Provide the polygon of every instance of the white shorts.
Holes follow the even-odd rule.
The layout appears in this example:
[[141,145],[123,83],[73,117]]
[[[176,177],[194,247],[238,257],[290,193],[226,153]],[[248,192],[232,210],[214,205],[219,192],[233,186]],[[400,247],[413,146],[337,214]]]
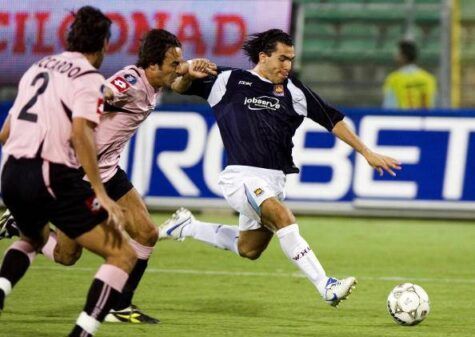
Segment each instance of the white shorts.
[[223,195],[231,207],[240,213],[239,222],[239,227],[240,231],[245,231],[257,229],[261,227],[261,218],[260,205],[268,198],[275,197],[281,200],[285,200],[285,184],[286,178],[285,174],[281,171],[248,166],[229,165],[221,173],[219,177],[219,185],[222,189]]

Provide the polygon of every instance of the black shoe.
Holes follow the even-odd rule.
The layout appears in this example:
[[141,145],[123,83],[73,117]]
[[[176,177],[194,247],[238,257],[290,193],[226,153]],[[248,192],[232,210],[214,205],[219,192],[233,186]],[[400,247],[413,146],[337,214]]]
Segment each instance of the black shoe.
[[11,215],[9,210],[7,209],[0,218],[0,240],[6,238],[11,238],[14,236],[18,236],[21,234],[20,233],[16,225],[16,222],[12,215]]
[[146,324],[158,324],[160,321],[157,319],[152,317],[145,314],[139,309],[134,305],[133,305],[121,310],[111,310],[106,316],[104,321],[107,322],[118,323],[122,322],[123,323]]
[[5,294],[2,289],[1,291],[0,289],[0,315],[3,310],[4,306]]

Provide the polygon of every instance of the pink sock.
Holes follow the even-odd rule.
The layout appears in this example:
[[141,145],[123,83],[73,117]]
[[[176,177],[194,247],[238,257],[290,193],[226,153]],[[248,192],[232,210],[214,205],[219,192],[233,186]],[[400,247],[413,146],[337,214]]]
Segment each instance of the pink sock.
[[130,239],[129,242],[135,251],[138,259],[147,260],[148,260],[151,255],[153,251],[153,247],[145,246],[132,239]]
[[47,258],[54,262],[54,250],[57,244],[57,237],[55,233],[53,232],[51,232],[48,239],[47,243],[43,246],[42,250],[42,254]]
[[121,269],[120,268],[110,264],[102,264],[95,276],[95,279],[101,280],[101,281],[110,286],[117,291],[121,292],[129,276],[126,272]]

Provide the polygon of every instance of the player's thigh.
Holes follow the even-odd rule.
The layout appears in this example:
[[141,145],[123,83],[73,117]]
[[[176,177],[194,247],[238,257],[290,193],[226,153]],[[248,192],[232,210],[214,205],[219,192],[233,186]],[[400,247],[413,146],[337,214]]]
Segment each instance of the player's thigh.
[[[247,177],[240,175],[227,180],[221,179],[220,184],[225,198],[230,206],[238,212],[248,218],[254,220],[258,225],[261,221],[261,213],[260,206],[264,200],[275,196],[274,190],[269,186],[265,180],[259,177]],[[254,228],[242,228],[240,224],[240,230],[255,229],[261,225]]]
[[156,242],[158,238],[157,229],[143,200],[138,192],[135,188],[132,188],[116,202],[126,210],[126,222],[125,229],[132,239],[144,245],[153,246]]
[[135,252],[122,232],[116,228],[103,222],[85,233],[75,238],[75,241],[82,246],[92,252],[104,258],[107,263],[114,265],[129,273],[135,264],[136,260],[136,256]]
[[141,197],[130,181],[125,172],[118,166],[116,173],[105,183],[105,187],[108,194],[113,200],[117,201],[120,206],[126,209],[126,222],[125,229],[131,238],[141,244],[147,246],[154,246],[158,238],[158,231],[148,211],[146,206]]
[[283,202],[276,198],[267,198],[261,205],[261,221],[263,225],[270,229],[274,231],[295,223],[295,218],[292,212]]
[[82,247],[74,240],[69,238],[66,234],[61,231],[57,229],[56,232],[57,239],[57,243],[54,250],[54,256],[55,262],[68,266],[74,265],[80,257],[82,253]]

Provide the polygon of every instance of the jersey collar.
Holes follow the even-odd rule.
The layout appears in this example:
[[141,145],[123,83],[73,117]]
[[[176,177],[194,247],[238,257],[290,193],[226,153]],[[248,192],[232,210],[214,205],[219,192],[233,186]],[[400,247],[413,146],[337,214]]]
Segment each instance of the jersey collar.
[[249,72],[255,76],[256,76],[263,81],[266,82],[273,84],[271,81],[263,77],[256,72],[252,70],[246,70]]

